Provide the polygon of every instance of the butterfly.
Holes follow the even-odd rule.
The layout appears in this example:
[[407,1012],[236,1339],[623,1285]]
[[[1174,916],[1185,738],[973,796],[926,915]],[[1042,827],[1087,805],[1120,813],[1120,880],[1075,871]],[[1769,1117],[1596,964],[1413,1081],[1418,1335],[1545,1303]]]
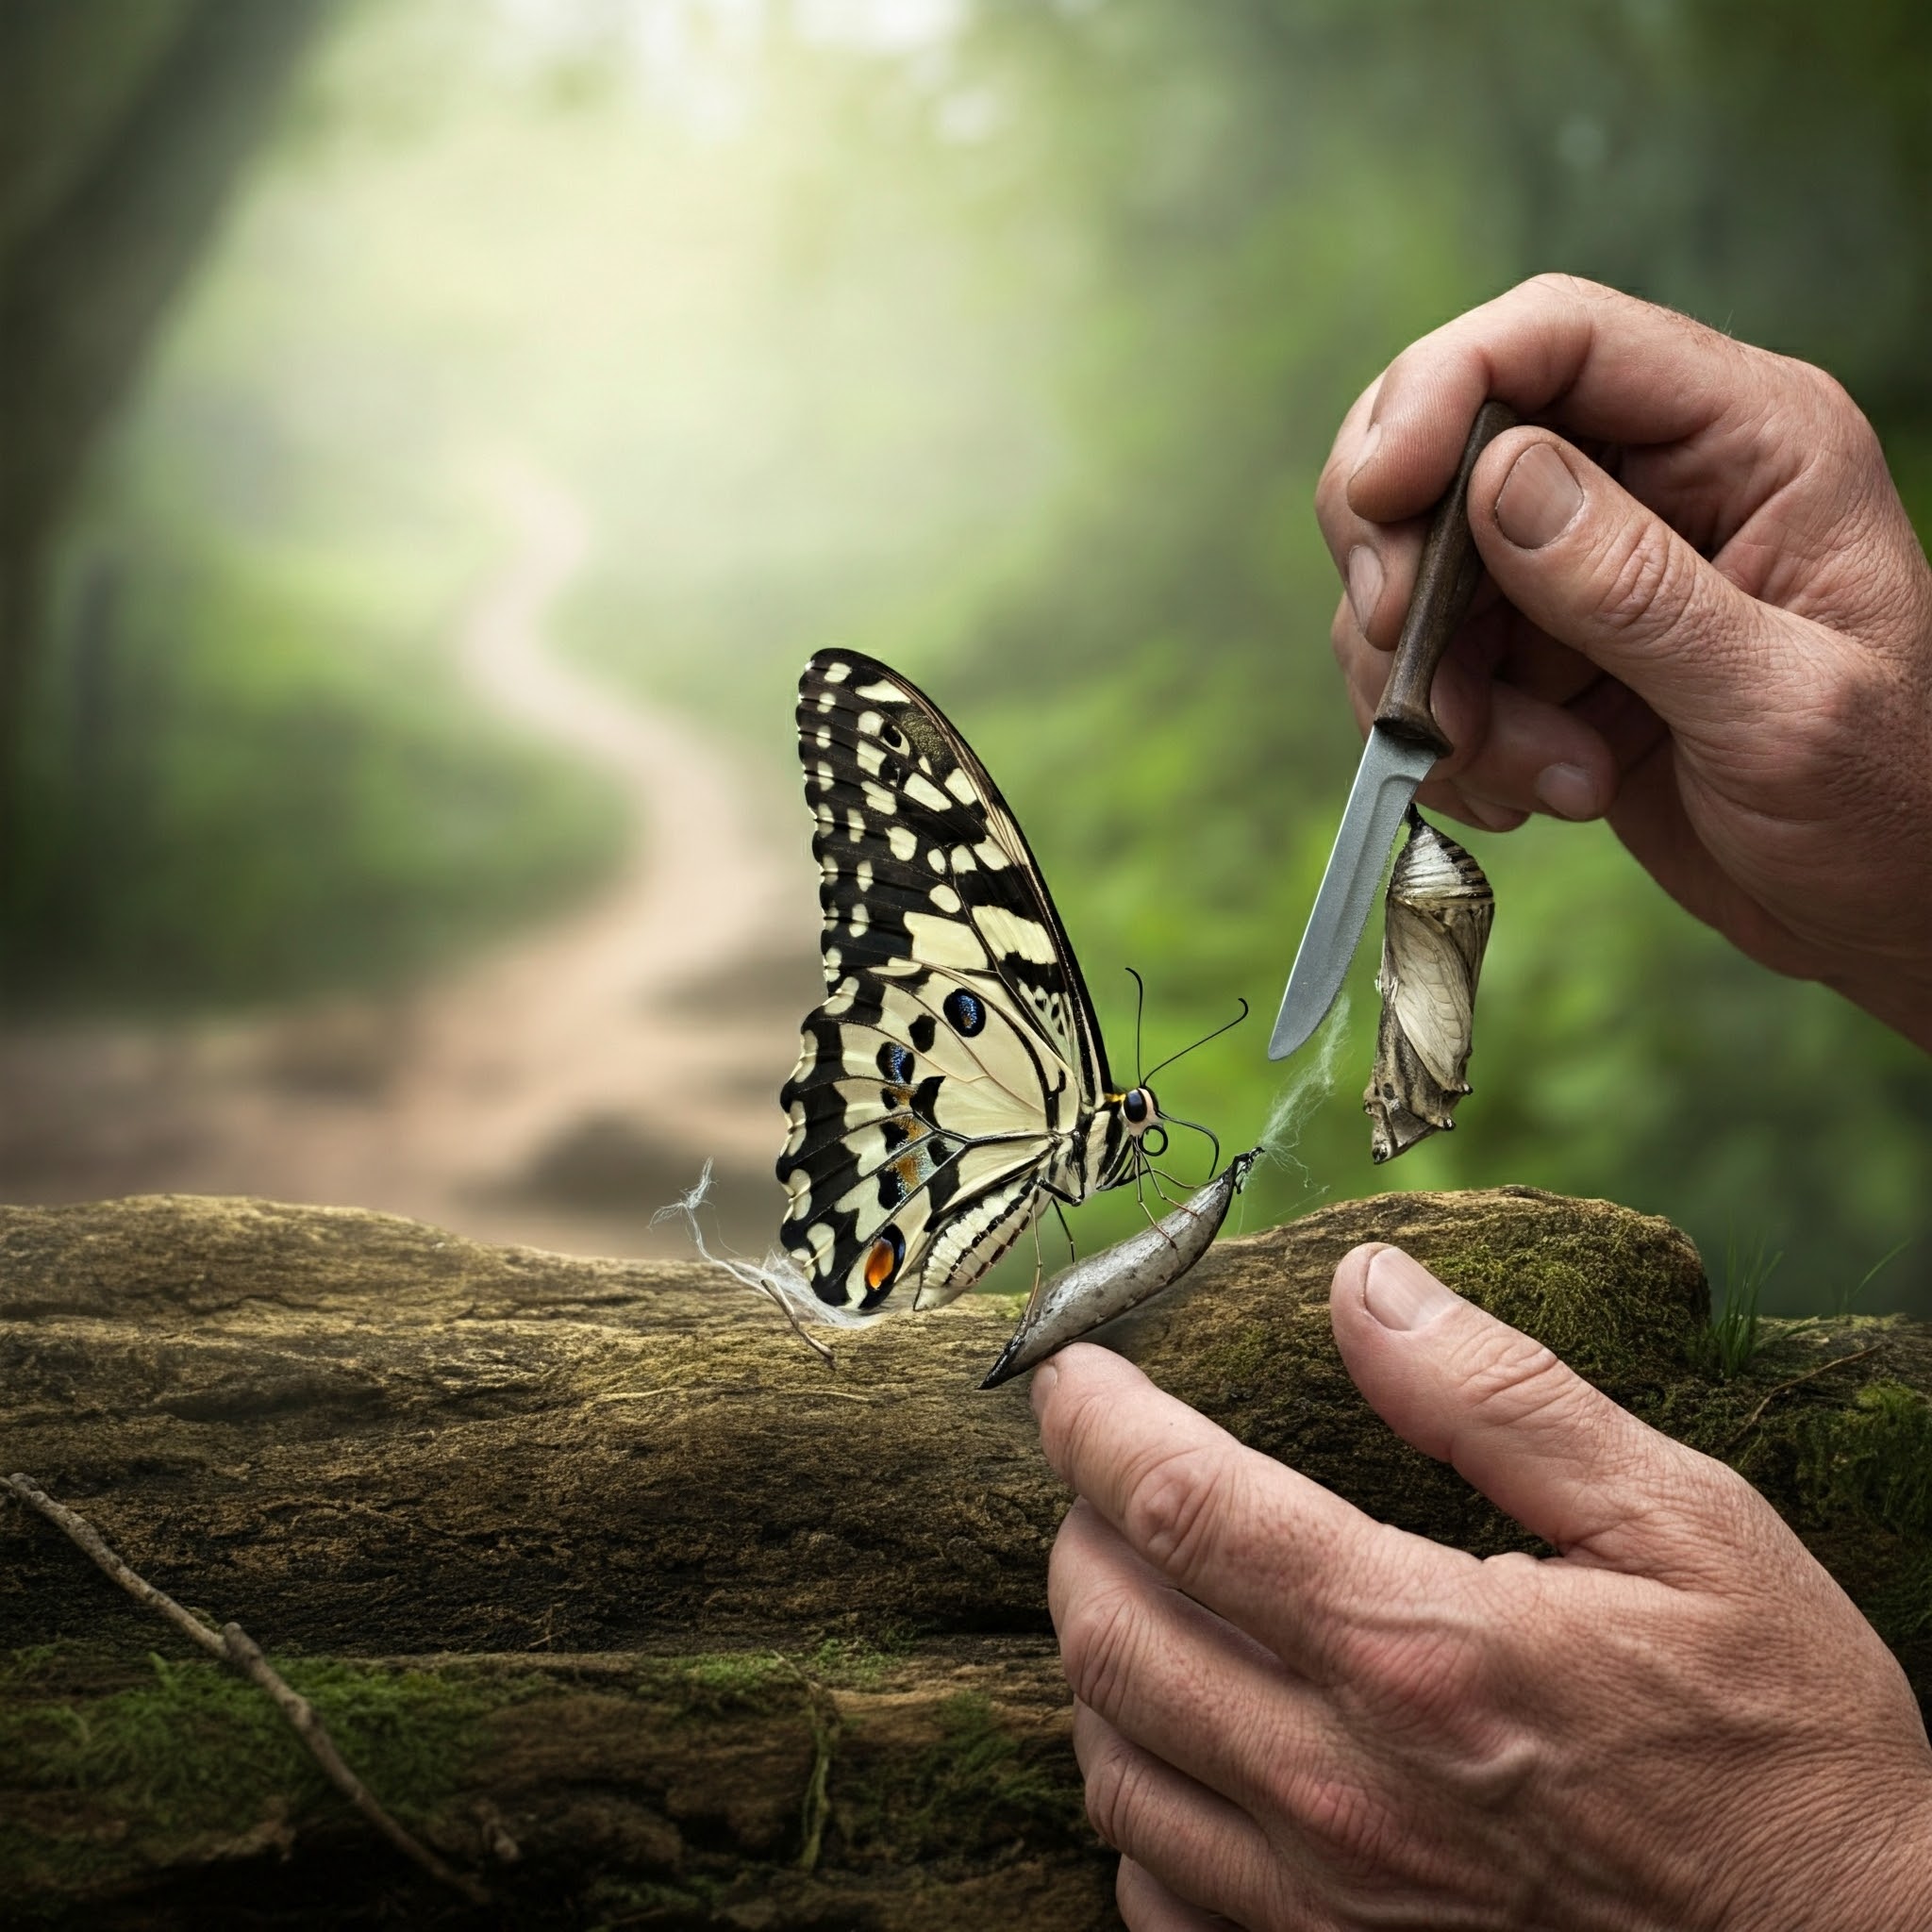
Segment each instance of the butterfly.
[[1037,862],[1010,809],[976,756],[935,704],[900,674],[853,651],[817,653],[802,675],[796,715],[807,797],[815,813],[826,999],[803,1021],[800,1061],[780,1093],[790,1130],[776,1171],[789,1197],[778,1241],[824,1305],[862,1314],[938,1307],[973,1286],[1052,1203],[1071,1205],[1136,1178],[1166,1143],[1159,1108],[1148,1086],[1115,1087],[1090,995]]

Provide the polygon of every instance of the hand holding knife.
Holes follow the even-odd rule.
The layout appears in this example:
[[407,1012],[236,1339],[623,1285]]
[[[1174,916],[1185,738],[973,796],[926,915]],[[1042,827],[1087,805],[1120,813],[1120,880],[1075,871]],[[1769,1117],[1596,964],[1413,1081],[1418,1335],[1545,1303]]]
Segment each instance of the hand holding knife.
[[1490,441],[1519,420],[1507,405],[1491,399],[1476,413],[1455,479],[1431,516],[1413,593],[1380,708],[1375,717],[1309,920],[1296,955],[1269,1045],[1270,1059],[1284,1059],[1310,1038],[1333,1004],[1357,946],[1405,812],[1421,782],[1451,746],[1435,720],[1428,701],[1434,675],[1450,641],[1466,617],[1483,569],[1468,523],[1467,499],[1472,470]]

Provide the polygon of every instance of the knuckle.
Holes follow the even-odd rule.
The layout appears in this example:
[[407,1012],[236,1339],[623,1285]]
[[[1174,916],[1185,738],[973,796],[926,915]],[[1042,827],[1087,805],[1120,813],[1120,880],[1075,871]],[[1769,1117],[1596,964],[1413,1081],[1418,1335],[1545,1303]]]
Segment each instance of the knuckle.
[[1848,791],[1855,795],[1870,777],[1860,752],[1871,743],[1870,720],[1885,717],[1894,695],[1878,663],[1848,654],[1832,653],[1833,662],[1814,664],[1807,679],[1812,700],[1807,706],[1791,707],[1778,760],[1785,781],[1798,792],[1838,802]]
[[1618,522],[1601,541],[1594,562],[1596,612],[1600,622],[1611,632],[1632,639],[1651,641],[1674,632],[1689,613],[1695,597],[1696,567],[1690,553],[1653,516],[1641,511]]
[[1845,434],[1870,433],[1870,425],[1856,401],[1840,382],[1827,371],[1814,364],[1795,358],[1778,358],[1786,375],[1795,382],[1820,422],[1827,423]]
[[1467,1360],[1459,1364],[1462,1396],[1469,1421],[1487,1429],[1508,1429],[1541,1421],[1563,1423],[1590,1408],[1600,1398],[1551,1348],[1518,1331],[1506,1329],[1499,1335],[1491,1329],[1472,1339]]
[[1293,1821],[1297,1838],[1332,1866],[1357,1874],[1378,1869],[1387,1862],[1396,1836],[1397,1822],[1390,1807],[1358,1783],[1338,1775],[1326,1775],[1294,1766],[1283,1774],[1270,1797],[1282,1815]]
[[1141,1839],[1140,1822],[1158,1800],[1146,1763],[1118,1740],[1107,1746],[1084,1779],[1085,1809],[1091,1824],[1103,1840],[1117,1851],[1126,1851]]
[[1064,1674],[1075,1697],[1107,1719],[1120,1708],[1122,1690],[1132,1675],[1133,1659],[1140,1645],[1141,1621],[1138,1604],[1124,1589],[1114,1588],[1091,1590],[1075,1601],[1064,1615],[1058,1632]]
[[1518,286],[1521,292],[1547,298],[1554,297],[1563,302],[1573,304],[1579,302],[1596,303],[1612,294],[1612,291],[1585,277],[1565,271],[1547,270],[1529,277]]
[[1167,1454],[1149,1466],[1129,1492],[1122,1525],[1129,1542],[1159,1568],[1184,1583],[1207,1568],[1222,1541],[1231,1499],[1229,1471],[1208,1462],[1200,1451],[1190,1448]]

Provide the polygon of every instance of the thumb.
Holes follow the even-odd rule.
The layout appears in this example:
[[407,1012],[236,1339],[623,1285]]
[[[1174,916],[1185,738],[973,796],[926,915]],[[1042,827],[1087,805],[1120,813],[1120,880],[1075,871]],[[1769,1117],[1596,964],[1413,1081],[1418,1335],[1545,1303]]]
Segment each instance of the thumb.
[[1354,1250],[1338,1267],[1331,1294],[1331,1322],[1345,1365],[1368,1402],[1407,1441],[1452,1466],[1489,1499],[1562,1553],[1609,1568],[1690,1584],[1710,1574],[1710,1550],[1735,1549],[1753,1491],[1727,1468],[1654,1430],[1586,1382],[1543,1345],[1460,1298],[1401,1250],[1373,1243]]
[[1773,648],[1781,618],[1737,587],[1665,523],[1580,452],[1547,430],[1524,427],[1498,437],[1479,460],[1468,497],[1471,525],[1490,573],[1507,600],[1548,635],[1574,649],[1635,691],[1674,731],[1717,742],[1735,732],[1740,694],[1772,675],[1791,654]]

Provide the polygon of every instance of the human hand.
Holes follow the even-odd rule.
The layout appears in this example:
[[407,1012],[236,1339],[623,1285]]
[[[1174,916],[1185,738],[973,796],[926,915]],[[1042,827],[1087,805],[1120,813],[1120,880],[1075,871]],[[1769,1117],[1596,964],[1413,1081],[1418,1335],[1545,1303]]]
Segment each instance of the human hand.
[[1048,1595],[1075,1705],[1074,1737],[1092,1822],[1123,1855],[1118,1899],[1132,1932],[1201,1932],[1228,1919],[1253,1932],[1402,1926],[1694,1932],[1932,1926],[1932,1751],[1903,1673],[1870,1626],[1760,1496],[1729,1469],[1646,1427],[1527,1338],[1454,1295],[1400,1251],[1370,1245],[1343,1259],[1330,1298],[1334,1333],[1354,1381],[1397,1433],[1456,1469],[1560,1554],[1477,1559],[1381,1524],[1223,1432],[1102,1348],[1074,1346],[1036,1372],[1033,1397],[1049,1459],[1079,1494],[1052,1557]]
[[1674,313],[1569,276],[1543,276],[1457,319],[1403,352],[1348,413],[1319,484],[1317,514],[1348,589],[1336,614],[1333,641],[1364,730],[1377,707],[1414,578],[1425,510],[1449,484],[1475,408],[1493,395],[1538,423],[1499,436],[1474,469],[1469,520],[1491,580],[1436,677],[1433,706],[1456,749],[1421,791],[1422,802],[1491,830],[1509,830],[1537,809],[1573,820],[1606,816],[1632,853],[1682,905],[1775,971],[1824,981],[1932,1049],[1932,571],[1905,514],[1874,433],[1842,389],[1815,368],[1741,344]]

